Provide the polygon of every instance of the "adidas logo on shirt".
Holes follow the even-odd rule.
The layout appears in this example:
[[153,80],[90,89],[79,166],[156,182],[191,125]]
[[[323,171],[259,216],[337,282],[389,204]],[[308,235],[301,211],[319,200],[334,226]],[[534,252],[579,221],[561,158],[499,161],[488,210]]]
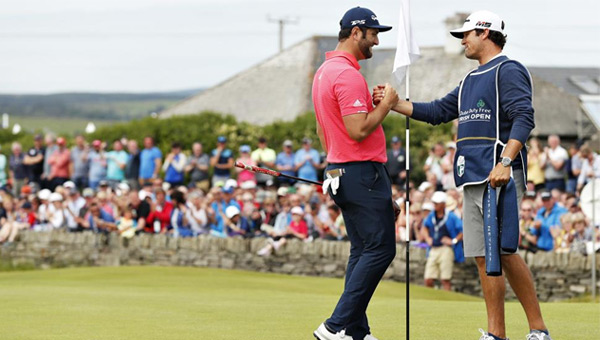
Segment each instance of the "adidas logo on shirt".
[[354,103],[353,106],[354,107],[360,107],[364,106],[358,98]]

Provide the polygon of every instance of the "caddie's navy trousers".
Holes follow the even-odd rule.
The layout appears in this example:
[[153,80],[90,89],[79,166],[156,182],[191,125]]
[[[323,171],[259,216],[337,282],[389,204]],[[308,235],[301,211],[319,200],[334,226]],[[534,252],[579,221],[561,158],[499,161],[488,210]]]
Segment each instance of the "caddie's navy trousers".
[[331,317],[326,321],[326,325],[333,331],[338,332],[345,328],[347,334],[352,336],[354,340],[362,339],[370,332],[366,312],[369,302],[380,280],[395,256],[396,251],[395,236],[395,221],[391,195],[391,184],[386,168],[382,163],[372,162],[353,162],[349,163],[330,164],[326,170],[342,168],[346,171],[340,178],[340,185],[336,195],[332,195],[330,188],[329,193],[337,205],[341,208],[351,246],[349,259],[346,274],[344,291]]

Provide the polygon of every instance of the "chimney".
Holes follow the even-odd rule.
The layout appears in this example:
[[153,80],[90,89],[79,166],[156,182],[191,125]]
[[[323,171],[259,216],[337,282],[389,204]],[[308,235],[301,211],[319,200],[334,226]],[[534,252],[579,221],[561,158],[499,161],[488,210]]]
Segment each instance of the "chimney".
[[444,49],[446,54],[459,54],[463,52],[463,48],[460,44],[461,40],[454,37],[449,33],[449,31],[463,26],[462,25],[469,14],[467,13],[457,13],[445,19],[446,31],[446,41]]

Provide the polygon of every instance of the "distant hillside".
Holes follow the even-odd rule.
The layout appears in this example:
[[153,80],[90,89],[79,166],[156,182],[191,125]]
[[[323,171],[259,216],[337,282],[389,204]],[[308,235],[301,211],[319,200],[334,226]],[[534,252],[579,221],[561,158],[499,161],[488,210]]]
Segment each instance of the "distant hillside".
[[0,113],[8,113],[13,117],[45,117],[70,118],[78,118],[94,120],[106,120],[117,121],[128,120],[147,116],[154,112],[159,112],[179,102],[183,99],[201,92],[201,88],[181,91],[149,93],[65,93],[45,95],[26,95],[0,94]]

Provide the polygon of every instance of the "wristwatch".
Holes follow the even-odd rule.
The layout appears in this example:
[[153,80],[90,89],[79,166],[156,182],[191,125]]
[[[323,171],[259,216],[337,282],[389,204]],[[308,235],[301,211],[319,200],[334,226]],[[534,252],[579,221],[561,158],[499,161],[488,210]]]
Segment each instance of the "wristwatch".
[[502,157],[500,163],[505,167],[509,167],[511,165],[512,161],[512,159],[508,157]]

